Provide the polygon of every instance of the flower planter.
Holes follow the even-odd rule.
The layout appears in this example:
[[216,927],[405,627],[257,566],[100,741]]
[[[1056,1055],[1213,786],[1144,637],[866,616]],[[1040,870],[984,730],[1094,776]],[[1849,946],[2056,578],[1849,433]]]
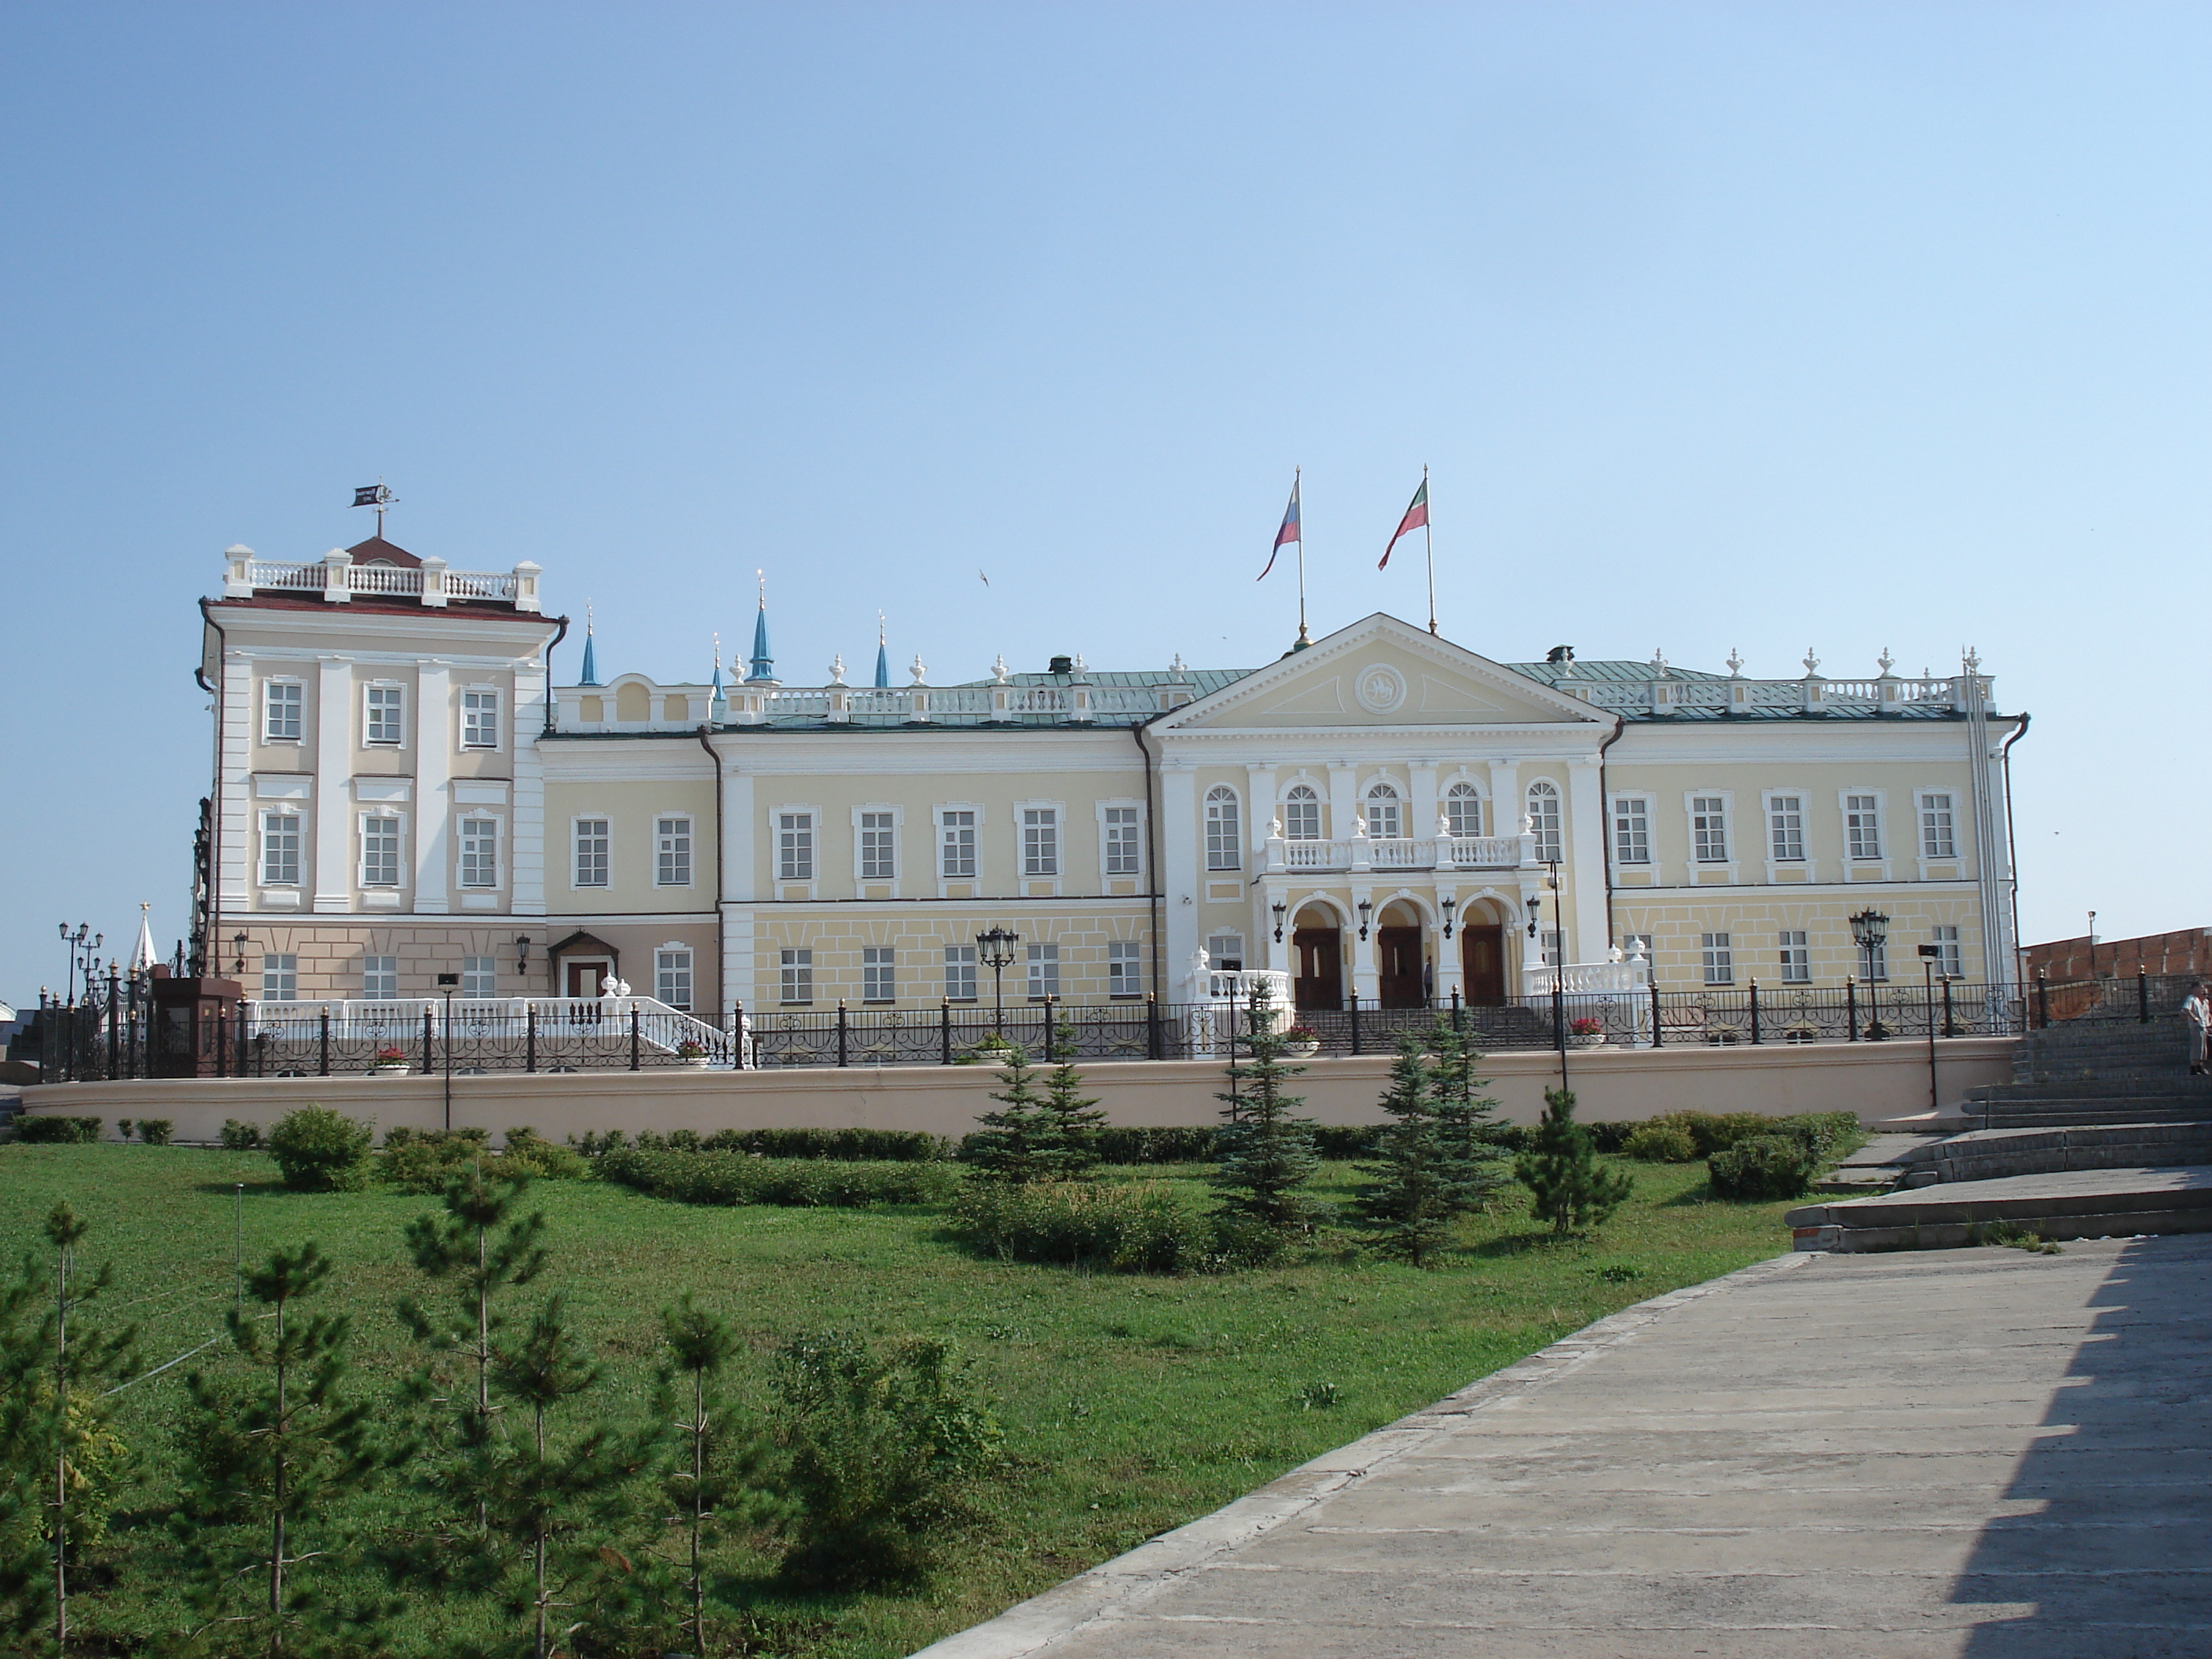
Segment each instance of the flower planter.
[[1585,1034],[1569,1034],[1568,1042],[1571,1048],[1587,1049],[1604,1046],[1607,1040],[1607,1034],[1601,1032]]
[[1285,1053],[1294,1058],[1309,1058],[1318,1053],[1322,1044],[1316,1040],[1288,1041],[1285,1045]]
[[687,1068],[696,1070],[703,1070],[708,1068],[711,1060],[711,1056],[702,1054],[696,1056],[678,1056],[682,1063]]
[[380,1078],[404,1078],[410,1074],[411,1068],[408,1064],[379,1063],[373,1067],[373,1074]]

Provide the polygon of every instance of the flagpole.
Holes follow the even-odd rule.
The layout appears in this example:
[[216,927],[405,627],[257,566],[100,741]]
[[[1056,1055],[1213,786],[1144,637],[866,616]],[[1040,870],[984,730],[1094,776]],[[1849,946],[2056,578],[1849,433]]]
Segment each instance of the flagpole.
[[1307,626],[1304,561],[1303,514],[1301,485],[1302,467],[1294,466],[1294,483],[1293,495],[1298,503],[1297,542],[1298,603],[1299,608],[1297,641],[1300,645],[1310,643]]
[[[1429,610],[1429,630],[1434,636],[1438,633],[1435,593],[1432,529],[1432,502],[1424,515],[1425,543],[1427,553]],[[1424,465],[1423,496],[1426,501],[1429,478],[1428,468]]]

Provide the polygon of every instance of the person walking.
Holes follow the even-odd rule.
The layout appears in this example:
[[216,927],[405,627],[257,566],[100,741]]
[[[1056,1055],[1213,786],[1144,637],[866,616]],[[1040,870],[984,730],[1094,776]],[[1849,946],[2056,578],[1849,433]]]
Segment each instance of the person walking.
[[2209,995],[2202,981],[2191,982],[2181,1009],[2190,1043],[2190,1075],[2206,1075],[2208,1069],[2208,1036],[2212,1035],[2212,995]]

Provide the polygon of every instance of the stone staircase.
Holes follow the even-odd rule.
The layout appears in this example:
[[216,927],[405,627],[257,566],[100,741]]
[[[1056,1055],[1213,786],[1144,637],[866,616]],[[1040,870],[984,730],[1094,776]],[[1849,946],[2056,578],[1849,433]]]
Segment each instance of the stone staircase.
[[2155,1013],[2148,1024],[2130,1018],[2069,1021],[2030,1033],[2014,1048],[2013,1082],[1967,1090],[1961,1107],[1970,1127],[1978,1129],[2039,1129],[2100,1125],[2212,1122],[2212,1077],[2192,1077],[2187,1073],[2188,1040],[2178,1013]]

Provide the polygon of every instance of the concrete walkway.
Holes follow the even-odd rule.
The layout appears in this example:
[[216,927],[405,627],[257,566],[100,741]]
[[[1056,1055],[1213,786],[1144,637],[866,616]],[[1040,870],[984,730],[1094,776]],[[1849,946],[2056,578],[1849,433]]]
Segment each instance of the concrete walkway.
[[2212,1639],[2212,1238],[2075,1243],[2054,1257],[2001,1249],[1860,1256],[1791,1255],[1640,1305],[926,1652],[933,1659],[1128,1659],[1264,1654],[1311,1659],[1555,1659],[1560,1656],[1797,1659],[1814,1653],[1858,1659],[2203,1659]]

